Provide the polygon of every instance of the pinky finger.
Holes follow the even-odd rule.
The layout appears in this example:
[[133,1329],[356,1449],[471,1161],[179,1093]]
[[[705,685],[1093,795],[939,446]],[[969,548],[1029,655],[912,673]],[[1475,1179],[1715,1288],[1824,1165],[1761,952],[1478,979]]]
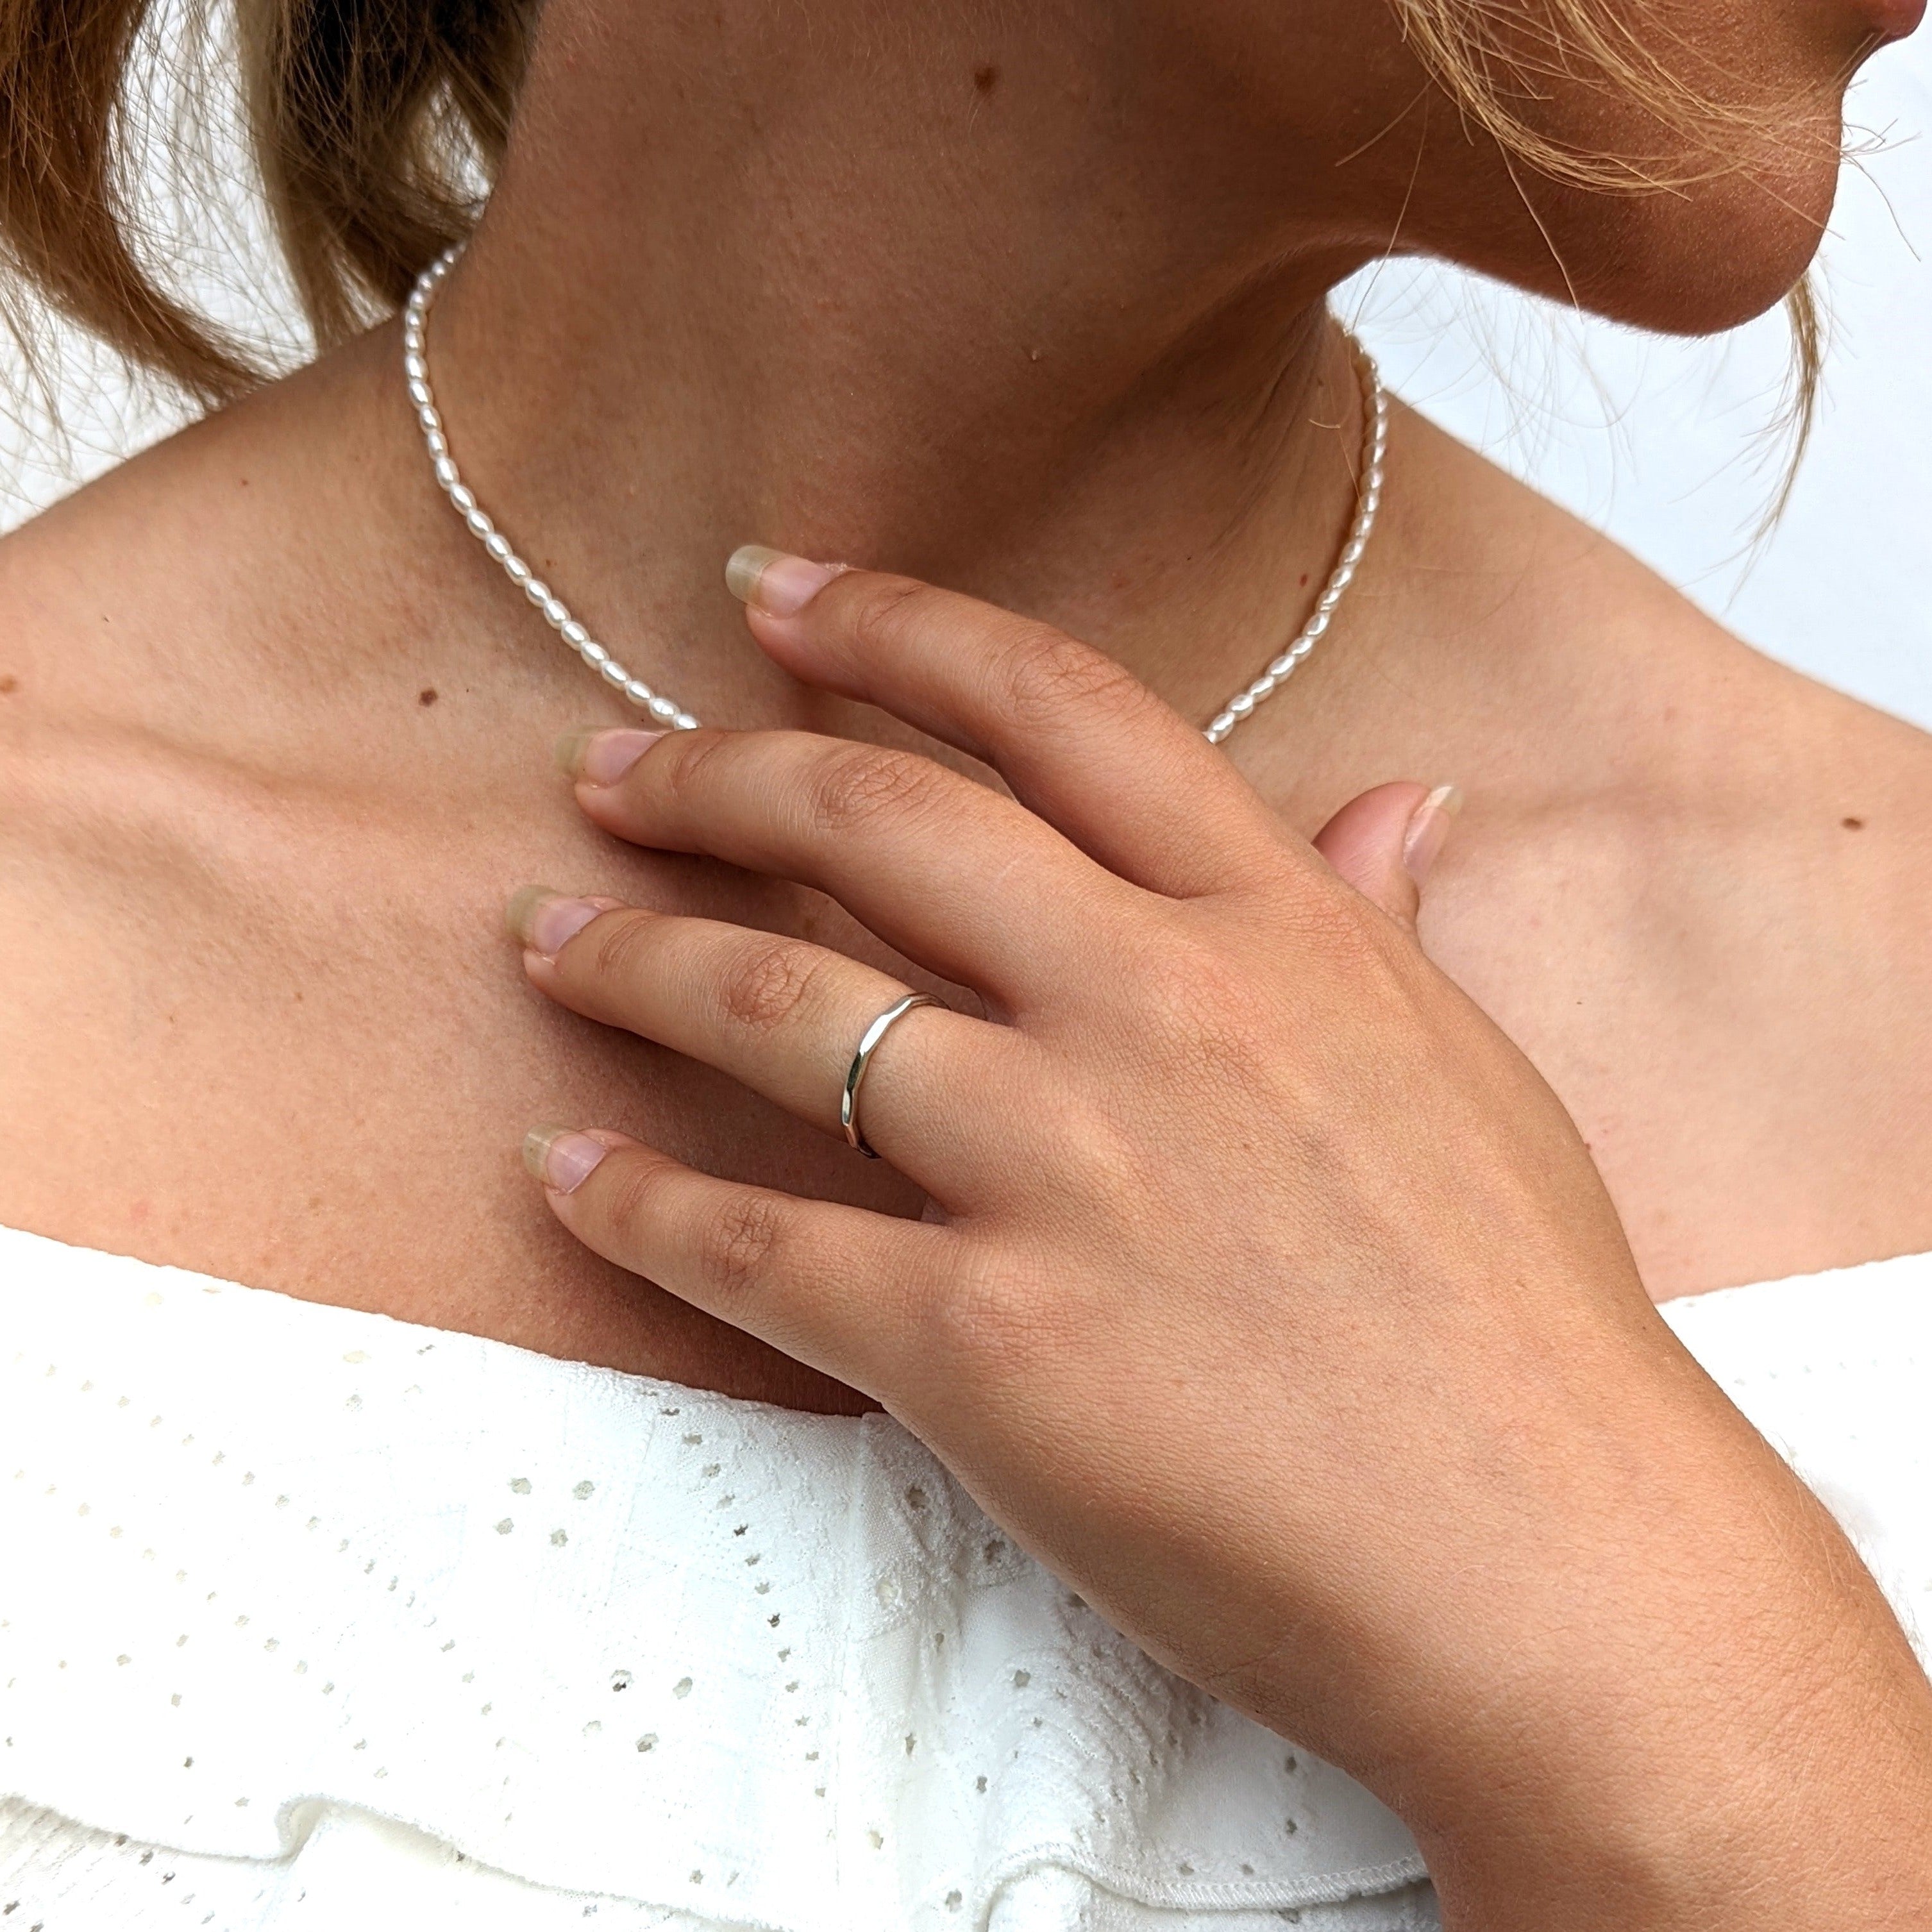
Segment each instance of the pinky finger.
[[800,1360],[894,1408],[909,1366],[895,1341],[908,1334],[908,1303],[934,1290],[953,1270],[956,1238],[940,1226],[716,1178],[614,1131],[536,1127],[525,1138],[524,1158],[560,1222],[595,1252]]

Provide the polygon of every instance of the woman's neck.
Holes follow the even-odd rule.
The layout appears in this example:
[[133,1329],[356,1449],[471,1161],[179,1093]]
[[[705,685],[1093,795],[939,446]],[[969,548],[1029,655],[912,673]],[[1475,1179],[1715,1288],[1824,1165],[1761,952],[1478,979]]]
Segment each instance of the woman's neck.
[[502,182],[470,254],[437,304],[430,351],[455,452],[480,497],[601,633],[628,641],[638,668],[707,717],[782,706],[784,682],[746,644],[719,580],[722,557],[742,540],[910,571],[1052,619],[1108,647],[1186,710],[1205,716],[1297,627],[1352,511],[1360,404],[1324,296],[1365,252],[1351,209],[1284,222],[1279,211],[1311,154],[1276,152],[1272,115],[1243,130],[1224,75],[1190,69],[1187,48],[1095,45],[1041,17],[1017,35],[922,16],[917,46],[837,4],[781,41],[765,9],[641,8],[615,22],[571,0],[554,0]]

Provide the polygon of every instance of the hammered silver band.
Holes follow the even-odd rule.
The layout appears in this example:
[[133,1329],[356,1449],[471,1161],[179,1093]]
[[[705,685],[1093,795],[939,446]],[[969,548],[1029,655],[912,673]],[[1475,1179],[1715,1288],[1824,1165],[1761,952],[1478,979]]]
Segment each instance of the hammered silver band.
[[860,1092],[872,1054],[893,1024],[910,1011],[921,1006],[943,1006],[944,1003],[932,994],[914,992],[904,996],[878,1016],[866,1028],[859,1042],[846,1074],[840,1106],[840,1123],[849,1144],[868,1159],[879,1159],[877,1151],[866,1142],[859,1125],[858,1108]]

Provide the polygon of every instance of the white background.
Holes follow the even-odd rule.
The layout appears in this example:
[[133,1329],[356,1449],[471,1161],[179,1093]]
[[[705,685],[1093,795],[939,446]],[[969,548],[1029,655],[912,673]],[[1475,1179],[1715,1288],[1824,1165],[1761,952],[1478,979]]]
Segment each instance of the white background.
[[[1819,273],[1832,332],[1818,428],[1783,522],[1760,544],[1751,536],[1776,489],[1786,448],[1768,434],[1791,362],[1782,318],[1773,315],[1719,342],[1667,341],[1585,320],[1431,265],[1394,262],[1366,272],[1337,294],[1336,306],[1377,352],[1393,389],[1444,425],[1616,536],[1750,640],[1810,674],[1932,728],[1932,29],[1875,58],[1852,96],[1855,140],[1872,148],[1848,169]],[[85,343],[56,337],[45,359],[46,394],[28,393],[0,429],[0,521],[12,524],[170,426],[178,412],[136,389]],[[256,219],[238,204],[226,226],[196,248],[192,280],[226,311],[290,340],[286,290],[254,285],[266,258]],[[180,190],[160,164],[152,172],[161,222]]]

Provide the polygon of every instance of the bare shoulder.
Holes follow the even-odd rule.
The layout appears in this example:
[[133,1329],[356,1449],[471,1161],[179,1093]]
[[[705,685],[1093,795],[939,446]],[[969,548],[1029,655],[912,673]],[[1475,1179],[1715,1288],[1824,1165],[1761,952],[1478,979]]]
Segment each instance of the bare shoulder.
[[1466,868],[1442,928],[1446,961],[1525,1046],[1570,1106],[1611,1185],[1652,1291],[1660,1298],[1932,1248],[1932,736],[1769,661],[1674,600],[1618,674],[1626,689],[1611,740],[1583,784],[1484,824],[1480,800],[1472,808],[1471,854],[1484,873],[1480,896]]

